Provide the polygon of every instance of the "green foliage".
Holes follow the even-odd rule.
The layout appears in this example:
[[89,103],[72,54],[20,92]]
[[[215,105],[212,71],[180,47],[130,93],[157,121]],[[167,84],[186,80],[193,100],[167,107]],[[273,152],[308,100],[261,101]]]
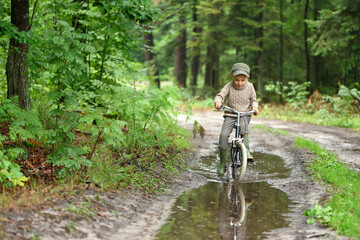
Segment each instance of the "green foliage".
[[310,86],[310,82],[298,83],[291,81],[286,84],[285,86],[284,84],[282,92],[281,94],[281,88],[280,83],[272,83],[265,85],[265,91],[271,94],[276,94],[278,95],[283,94],[284,100],[289,103],[290,106],[295,108],[299,108],[303,106],[306,102],[306,98],[309,93],[306,89]]
[[316,222],[314,221],[316,220],[320,221],[323,224],[328,224],[333,214],[332,212],[332,208],[329,206],[328,206],[324,208],[320,205],[316,205],[311,209],[307,209],[304,214],[304,215],[308,217],[309,218],[305,221],[309,224]]
[[[264,105],[261,111],[261,115],[265,117],[276,118],[284,120],[294,120],[296,121],[317,124],[327,126],[335,126],[360,130],[359,114],[360,110],[360,104],[357,98],[359,92],[356,88],[349,90],[346,86],[342,85],[339,91],[339,96],[319,95],[314,99],[312,95],[308,98],[312,101],[305,104],[305,96],[306,92],[304,83],[304,86],[292,88],[297,90],[288,92],[291,100],[287,100],[292,103],[287,106],[277,106],[269,104]],[[266,86],[267,91],[275,93],[279,91],[278,85],[271,84]]]
[[350,101],[351,100],[355,99],[359,101],[360,101],[360,91],[355,88],[351,89],[351,90],[346,87],[345,85],[341,85],[339,90],[338,95],[346,100]]
[[303,106],[306,101],[306,98],[309,93],[306,89],[310,86],[310,82],[305,82],[301,84],[297,84],[296,82],[289,81],[287,85],[283,87],[283,92],[285,93],[286,99],[290,105],[291,106],[295,108],[299,108],[299,107]]
[[357,1],[340,0],[333,3],[334,7],[333,9],[324,9],[320,11],[320,16],[318,20],[312,21],[308,21],[308,24],[316,30],[316,35],[311,39],[313,42],[313,47],[315,51],[315,54],[323,54],[321,55],[331,54],[334,50],[337,54],[344,49],[342,48],[353,44],[357,44],[353,47],[360,47],[358,44],[359,35],[358,34],[360,30],[359,27],[355,27],[360,23],[360,19],[357,13],[359,10],[359,2]]
[[8,121],[10,125],[9,139],[14,140],[20,139],[23,140],[27,140],[28,138],[39,139],[44,138],[44,133],[41,122],[38,118],[36,111],[27,111],[20,109],[20,107],[12,103],[11,100],[5,100],[0,106],[0,122]]
[[28,178],[24,176],[22,172],[20,170],[20,166],[12,161],[19,155],[23,153],[23,149],[12,149],[10,150],[0,150],[0,183],[4,183],[6,187],[14,187],[18,185],[20,186],[24,186],[24,182],[28,181]]
[[345,82],[346,85],[356,86],[356,75],[359,69],[358,64],[358,53],[360,49],[359,38],[360,28],[358,27],[360,23],[360,18],[358,13],[359,9],[359,1],[343,0],[338,0],[334,1],[331,1],[319,10],[318,18],[314,20],[307,20],[309,27],[312,31],[311,37],[308,39],[314,55],[321,56],[328,61],[327,63],[327,67],[330,71],[332,76],[339,76],[338,79],[332,77],[334,83]]

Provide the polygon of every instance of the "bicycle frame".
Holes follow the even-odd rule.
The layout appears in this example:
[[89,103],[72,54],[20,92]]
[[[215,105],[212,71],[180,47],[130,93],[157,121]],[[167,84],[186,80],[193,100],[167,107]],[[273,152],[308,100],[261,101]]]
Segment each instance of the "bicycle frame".
[[[243,140],[240,136],[240,121],[241,117],[247,115],[251,114],[256,113],[255,111],[241,112],[236,111],[229,107],[225,106],[221,106],[220,110],[224,110],[225,109],[237,115],[235,138],[231,141],[231,145],[230,162],[227,168],[227,178],[230,182],[231,180],[231,176],[232,174],[232,178],[236,181],[241,181],[244,176],[246,168],[247,160],[246,148],[243,142]],[[238,167],[237,158],[240,158],[239,166]],[[239,169],[237,168],[240,168],[240,173],[238,173]]]

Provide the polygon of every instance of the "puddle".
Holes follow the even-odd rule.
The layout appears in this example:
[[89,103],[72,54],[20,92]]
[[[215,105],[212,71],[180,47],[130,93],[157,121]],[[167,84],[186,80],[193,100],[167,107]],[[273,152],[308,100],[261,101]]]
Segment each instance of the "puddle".
[[196,189],[183,193],[177,200],[172,208],[172,212],[166,222],[159,231],[155,239],[258,239],[262,239],[266,238],[266,233],[274,229],[288,226],[285,215],[290,212],[290,205],[294,204],[289,199],[285,193],[271,186],[265,179],[284,178],[290,175],[290,170],[284,166],[284,161],[279,157],[274,155],[259,153],[254,153],[255,164],[249,163],[245,181],[241,184],[232,184],[225,182],[216,176],[216,164],[218,161],[217,153],[215,156],[200,159],[193,170],[201,172],[209,178],[209,182],[201,188]]
[[[248,163],[244,181],[251,181],[262,180],[272,178],[286,178],[290,176],[290,169],[285,167],[284,160],[280,157],[276,155],[254,152],[252,154],[256,162],[252,163]],[[219,179],[216,172],[217,164],[219,161],[219,150],[214,155],[200,158],[197,162],[193,167],[192,170],[197,172],[205,176],[211,180]]]

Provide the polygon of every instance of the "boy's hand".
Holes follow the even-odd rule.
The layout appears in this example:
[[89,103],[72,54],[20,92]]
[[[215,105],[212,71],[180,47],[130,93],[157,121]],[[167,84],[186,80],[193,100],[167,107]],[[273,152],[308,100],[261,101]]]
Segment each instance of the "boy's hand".
[[218,109],[222,108],[221,107],[221,103],[220,102],[216,102],[215,104],[215,108]]
[[256,108],[251,109],[256,112],[254,115],[258,115],[259,114],[259,110]]

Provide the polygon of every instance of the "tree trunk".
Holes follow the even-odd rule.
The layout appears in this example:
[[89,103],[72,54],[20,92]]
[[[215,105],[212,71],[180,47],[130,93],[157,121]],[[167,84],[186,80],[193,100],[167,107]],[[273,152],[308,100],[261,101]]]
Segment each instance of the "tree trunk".
[[[323,69],[324,61],[323,57],[319,56],[315,56],[313,59],[314,63],[314,77],[315,79],[313,83],[313,89],[318,89],[322,87],[324,73]],[[318,14],[319,16],[319,11],[321,8],[320,3],[321,5],[321,1],[319,0],[315,0],[314,5],[315,5],[314,14],[314,20],[317,20]]]
[[197,18],[197,12],[196,8],[197,4],[197,0],[194,0],[193,11],[193,22],[194,26],[193,30],[194,36],[194,40],[196,43],[192,50],[192,54],[191,73],[191,83],[192,93],[194,97],[196,95],[197,81],[200,65],[200,56],[201,50],[199,46],[200,44],[200,38],[198,35],[201,31],[201,29],[202,28],[198,27]]
[[[10,41],[9,52],[6,65],[7,87],[7,97],[10,98],[14,96],[18,96],[19,100],[19,104],[22,109],[30,109],[31,107],[29,92],[29,86],[27,78],[28,76],[28,70],[25,64],[27,53],[29,48],[28,44],[21,43],[12,38]],[[29,0],[11,0],[11,23],[18,28],[18,31],[29,31]]]
[[210,89],[212,86],[212,76],[213,72],[212,71],[212,67],[213,63],[212,62],[213,58],[212,47],[210,44],[207,48],[206,61],[205,76],[204,89]]
[[262,10],[259,14],[257,21],[261,26],[261,27],[255,30],[255,36],[258,43],[260,49],[261,49],[257,54],[258,76],[257,77],[257,89],[259,93],[259,96],[262,97],[263,95],[263,44],[264,30],[263,25],[264,15]]
[[157,87],[160,88],[160,84],[159,73],[155,63],[154,64],[155,58],[155,56],[152,50],[154,46],[154,44],[153,35],[148,26],[144,26],[142,35],[146,45],[145,46],[145,59],[148,69],[147,73],[149,77],[155,76],[154,77],[154,82]]
[[[221,45],[218,32],[216,31],[215,31],[211,34],[210,39],[206,40],[209,42],[207,49],[205,80],[204,88],[207,89],[205,88],[211,89],[212,93],[219,89],[219,81],[220,59],[220,50],[219,45]],[[209,17],[209,28],[212,29],[216,28],[216,27],[220,20],[220,15],[221,14],[217,13],[215,14],[211,14]],[[220,8],[218,2],[215,6],[216,8]]]
[[219,50],[216,46],[214,49],[213,57],[212,80],[212,86],[214,94],[218,89],[219,87],[219,79],[220,61],[220,57]]
[[310,60],[310,56],[308,44],[307,40],[308,38],[308,29],[306,21],[308,17],[309,1],[310,0],[306,0],[305,4],[304,17],[304,41],[305,47],[306,65],[306,80],[307,82],[311,82],[310,73],[310,69],[311,65]]
[[176,44],[174,60],[174,76],[176,77],[178,86],[181,87],[186,87],[187,66],[186,61],[186,31],[185,24],[186,22],[184,13],[181,13],[179,23],[182,29],[181,29],[179,34],[176,39]]
[[355,55],[355,60],[354,75],[354,82],[356,83],[360,83],[358,76],[358,58],[357,56],[359,55]]
[[282,95],[283,91],[283,26],[282,28],[283,20],[283,0],[280,0],[280,36],[280,103],[283,103],[283,99]]

